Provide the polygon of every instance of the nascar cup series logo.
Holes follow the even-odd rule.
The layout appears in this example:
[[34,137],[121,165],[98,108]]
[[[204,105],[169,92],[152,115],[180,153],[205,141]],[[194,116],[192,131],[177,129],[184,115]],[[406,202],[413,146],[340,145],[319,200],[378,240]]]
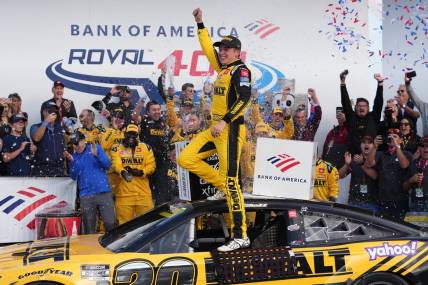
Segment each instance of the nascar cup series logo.
[[[197,41],[196,26],[158,25],[90,25],[81,25],[73,24],[69,26],[68,32],[73,42],[79,42],[78,46],[85,46],[84,41],[102,38],[112,39],[112,43],[117,41],[119,37],[124,46],[120,48],[101,47],[97,48],[74,47],[67,50],[63,59],[57,58],[46,67],[46,75],[51,81],[61,80],[67,88],[84,93],[96,95],[106,95],[114,85],[128,85],[131,89],[131,99],[135,100],[141,97],[146,97],[163,102],[163,100],[159,95],[157,87],[157,78],[162,68],[166,65],[169,58],[174,57],[173,76],[177,79],[196,83],[203,77],[214,75],[213,67],[207,69],[204,62],[205,56],[201,50],[192,50],[186,47],[181,49],[182,44],[174,45],[174,38],[187,38],[186,45],[193,47]],[[249,65],[253,75],[252,85],[261,93],[277,91],[277,83],[279,78],[285,78],[284,74],[276,68],[261,61],[255,60],[246,60],[246,51],[242,50],[241,57]],[[266,44],[266,38],[279,30],[279,27],[264,19],[260,19],[242,26],[242,32],[253,34],[264,41],[259,41],[259,47]],[[208,30],[213,38],[220,38],[229,34],[239,37],[238,27],[208,27]],[[165,45],[175,50],[165,52]],[[123,76],[111,76],[111,74],[119,74],[123,70]],[[179,91],[179,84],[175,84],[175,89]],[[140,74],[144,76],[134,76],[130,74]],[[247,48],[251,48],[251,44],[247,44]]]

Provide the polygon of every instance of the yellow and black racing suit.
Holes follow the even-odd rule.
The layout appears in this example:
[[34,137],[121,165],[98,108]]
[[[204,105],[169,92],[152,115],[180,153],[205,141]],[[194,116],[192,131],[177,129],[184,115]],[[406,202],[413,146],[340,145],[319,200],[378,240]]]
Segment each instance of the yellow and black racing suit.
[[133,152],[131,148],[126,147],[122,144],[113,146],[111,152],[113,170],[119,175],[128,167],[142,171],[143,176],[133,176],[131,181],[129,182],[122,178],[115,194],[116,199],[115,204],[116,204],[117,218],[120,225],[136,217],[153,208],[152,195],[148,177],[155,171],[156,165],[154,155],[151,147],[144,143],[140,143],[135,148]]
[[84,134],[86,139],[85,141],[88,143],[93,143],[100,144],[100,138],[102,134],[105,130],[103,126],[101,125],[95,126],[95,125],[91,128],[82,127],[78,128],[78,131]]
[[[219,63],[218,56],[208,32],[202,23],[198,23],[198,33],[200,44],[210,63],[218,74],[214,86],[214,93],[212,101],[212,126],[196,136],[182,152],[177,161],[180,166],[194,173],[217,188],[224,191],[226,198],[232,223],[232,234],[234,238],[247,238],[244,202],[238,176],[239,165],[241,150],[246,137],[246,131],[244,123],[244,114],[250,102],[251,90],[251,72],[240,59],[225,66]],[[219,171],[215,170],[203,160],[216,152],[218,153],[219,161]],[[228,123],[220,135],[215,138],[211,133],[211,128],[222,120]]]
[[[101,146],[107,155],[110,161],[112,162],[111,154],[111,150],[113,146],[118,145],[121,143],[124,137],[124,130],[111,128],[106,128],[105,131],[101,135]],[[121,180],[120,176],[110,168],[107,173],[112,191],[114,194],[116,193]]]
[[338,184],[339,177],[337,168],[328,162],[324,161],[325,160],[318,159],[316,163],[314,177],[314,197],[316,200],[327,201],[334,201],[338,198],[339,190],[339,182]]

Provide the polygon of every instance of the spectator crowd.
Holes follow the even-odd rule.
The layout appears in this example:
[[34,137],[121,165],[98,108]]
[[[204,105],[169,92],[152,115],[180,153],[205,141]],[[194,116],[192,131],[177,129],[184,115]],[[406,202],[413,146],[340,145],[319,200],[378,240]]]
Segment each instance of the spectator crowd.
[[[0,176],[70,177],[77,181],[80,207],[85,233],[95,233],[97,229],[97,215],[101,217],[106,230],[126,222],[160,204],[178,199],[177,168],[175,154],[175,143],[190,140],[201,131],[210,127],[211,119],[210,104],[214,91],[213,83],[206,81],[200,94],[196,94],[193,83],[185,83],[179,92],[166,86],[164,72],[158,79],[158,90],[165,103],[140,99],[136,103],[132,99],[132,90],[126,86],[116,86],[100,100],[78,113],[72,100],[64,98],[64,84],[60,81],[55,81],[52,88],[52,98],[42,103],[40,109],[41,121],[28,127],[28,114],[21,109],[22,99],[16,92],[5,98],[0,98],[0,147],[1,153]],[[404,83],[399,86],[396,96],[385,101],[383,94],[383,77],[379,74],[375,74],[376,93],[373,104],[365,98],[356,98],[354,107],[346,85],[347,70],[339,75],[340,83],[341,105],[336,108],[337,125],[332,127],[319,149],[321,158],[314,162],[314,199],[334,202],[338,199],[340,191],[349,191],[348,204],[391,216],[402,220],[408,211],[428,212],[428,157],[428,102],[423,102],[411,86],[412,77],[406,74]],[[245,117],[248,135],[241,154],[241,180],[244,192],[251,193],[252,189],[257,138],[262,137],[313,142],[322,118],[322,108],[315,89],[308,88],[308,104],[290,106],[288,99],[291,95],[289,87],[285,87],[279,100],[259,106],[258,92],[253,89],[251,106]],[[96,112],[108,119],[108,124],[100,125],[95,124]],[[349,189],[339,188],[339,180],[350,176]],[[422,116],[423,133],[418,135],[416,125]]]

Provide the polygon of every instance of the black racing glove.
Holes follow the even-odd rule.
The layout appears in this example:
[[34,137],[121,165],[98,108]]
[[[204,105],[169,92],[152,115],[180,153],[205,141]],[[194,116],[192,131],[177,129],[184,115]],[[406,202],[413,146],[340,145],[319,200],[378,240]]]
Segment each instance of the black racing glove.
[[131,173],[126,170],[122,170],[121,172],[121,176],[126,180],[124,181],[131,182],[133,177]]
[[138,170],[140,169],[131,168],[130,166],[126,166],[128,167],[125,167],[126,171],[128,171],[131,175],[139,177],[142,177],[144,174],[143,170]]

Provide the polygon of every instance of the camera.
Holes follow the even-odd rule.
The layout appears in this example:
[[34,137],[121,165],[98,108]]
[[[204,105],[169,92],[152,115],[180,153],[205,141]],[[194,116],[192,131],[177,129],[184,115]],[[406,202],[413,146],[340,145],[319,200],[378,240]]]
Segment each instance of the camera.
[[102,111],[104,107],[104,103],[100,100],[98,101],[94,101],[91,105],[93,108],[99,112],[101,112]]
[[349,71],[347,69],[343,71],[343,75],[348,75],[349,73]]
[[412,71],[410,72],[409,72],[405,74],[407,78],[412,78],[416,77],[417,73],[416,75],[416,71]]

